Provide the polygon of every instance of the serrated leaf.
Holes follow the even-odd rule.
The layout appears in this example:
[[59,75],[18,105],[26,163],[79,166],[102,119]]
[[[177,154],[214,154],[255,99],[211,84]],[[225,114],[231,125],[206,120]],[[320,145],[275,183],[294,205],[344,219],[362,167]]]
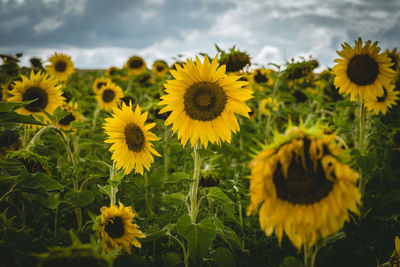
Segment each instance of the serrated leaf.
[[222,221],[216,217],[213,217],[212,220],[213,220],[216,227],[216,232],[220,238],[221,237],[231,248],[236,249],[241,249],[241,243],[239,238],[235,232],[230,228],[224,225]]
[[73,192],[69,192],[65,195],[65,199],[69,201],[75,207],[84,207],[89,205],[93,202],[95,198],[93,193],[90,191],[85,191],[79,192],[71,191]]
[[193,224],[189,215],[185,214],[178,219],[177,224],[177,232],[187,240],[188,244],[188,249],[190,257],[196,264],[198,262],[207,255],[208,249],[211,245],[216,236],[216,231],[214,223],[212,222],[210,218],[204,218],[201,222],[197,224]]
[[53,116],[55,121],[57,121],[64,118],[70,114],[69,112],[62,109],[61,108],[59,105],[54,111],[52,115]]
[[167,194],[163,195],[163,203],[167,204],[168,205],[175,204],[179,204],[184,201],[185,198],[183,194],[179,192],[177,193]]
[[236,267],[235,260],[232,254],[228,249],[221,247],[217,249],[213,255],[212,260],[220,267],[225,267],[227,266],[232,267]]
[[1,113],[0,116],[0,122],[16,122],[25,124],[42,125],[46,125],[36,119],[31,115],[22,115],[15,112],[10,112],[8,113]]
[[234,204],[228,197],[220,188],[216,187],[211,187],[207,196],[207,197],[211,203],[215,203],[216,204],[229,216],[234,219],[235,219],[234,212]]
[[111,198],[111,186],[109,185],[102,186],[98,184],[99,190],[102,193]]
[[48,191],[59,190],[63,190],[63,186],[57,181],[48,177],[46,174],[39,172],[32,174],[27,174],[19,183],[15,188],[24,190],[29,189],[42,189],[48,192]]
[[193,181],[191,176],[188,174],[184,172],[177,172],[179,173],[175,173],[169,176],[166,182],[167,183],[172,183],[187,182],[191,182]]

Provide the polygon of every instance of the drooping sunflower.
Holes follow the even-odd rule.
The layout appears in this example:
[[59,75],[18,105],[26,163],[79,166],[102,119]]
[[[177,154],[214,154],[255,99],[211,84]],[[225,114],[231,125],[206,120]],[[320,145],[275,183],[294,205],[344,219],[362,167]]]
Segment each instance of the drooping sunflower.
[[142,57],[138,56],[131,56],[133,57],[129,58],[124,67],[125,68],[127,69],[129,73],[134,74],[138,74],[142,73],[146,71],[146,63]]
[[141,245],[137,239],[138,238],[145,238],[145,235],[139,230],[139,226],[132,223],[132,221],[135,215],[134,215],[130,206],[126,207],[121,203],[119,203],[119,206],[115,205],[110,205],[110,207],[101,207],[101,223],[98,232],[101,237],[104,241],[103,252],[107,252],[112,250],[116,248],[125,249],[129,254],[131,250],[131,244],[140,249]]
[[57,80],[53,77],[43,73],[40,71],[35,74],[32,70],[29,78],[21,74],[22,81],[16,81],[11,92],[12,96],[7,100],[10,102],[21,102],[31,100],[37,100],[15,111],[23,115],[38,115],[46,118],[45,111],[51,115],[55,109],[63,104],[64,99],[62,95],[61,85],[57,85]]
[[270,116],[271,115],[271,111],[277,111],[279,107],[279,104],[275,97],[273,100],[271,97],[270,97],[262,100],[260,104],[260,109],[262,113],[266,116]]
[[71,57],[65,54],[59,53],[55,53],[55,54],[51,56],[48,60],[51,64],[50,65],[46,65],[47,72],[58,80],[61,81],[67,81],[71,74],[75,72],[73,64]]
[[148,112],[141,113],[141,108],[137,105],[135,111],[132,110],[132,106],[121,103],[121,109],[113,107],[113,117],[105,119],[106,122],[103,126],[108,137],[104,142],[113,144],[109,150],[113,151],[112,160],[115,161],[117,169],[123,168],[125,170],[125,174],[129,174],[134,167],[136,173],[143,174],[143,167],[149,170],[151,165],[154,161],[152,154],[157,156],[161,156],[153,147],[152,141],[160,140],[161,139],[148,130],[152,129],[156,124],[155,123],[145,124],[148,114]]
[[111,79],[104,77],[100,77],[95,80],[92,85],[93,91],[97,94],[99,94],[100,93],[103,86],[110,85],[112,83]]
[[245,52],[242,52],[233,48],[231,48],[229,53],[222,53],[219,62],[220,65],[226,65],[226,72],[235,72],[243,70],[245,68],[250,66],[251,64],[250,56]]
[[380,49],[378,46],[378,42],[371,43],[371,41],[367,41],[364,46],[361,37],[355,43],[355,47],[353,48],[347,43],[342,44],[342,50],[337,52],[341,58],[333,60],[337,63],[333,68],[332,71],[336,76],[334,80],[334,85],[339,88],[339,93],[346,95],[350,94],[350,100],[354,101],[358,95],[363,100],[370,98],[374,99],[376,97],[383,94],[383,87],[388,88],[391,81],[395,73],[391,68],[393,64],[386,53],[379,54]]
[[69,114],[63,118],[59,120],[57,124],[58,124],[59,127],[65,130],[69,130],[71,127],[71,123],[73,122],[80,121],[81,119],[81,117],[79,113],[78,112],[78,104],[77,102],[73,103],[74,102],[69,102],[69,103],[62,106],[62,108],[63,110],[68,112]]
[[101,89],[100,93],[96,95],[97,100],[99,104],[100,108],[106,111],[111,111],[113,107],[117,107],[120,101],[120,100],[124,95],[124,94],[121,88],[117,85],[113,83],[109,83],[104,86],[101,87]]
[[357,186],[358,174],[342,162],[344,155],[340,147],[336,144],[334,135],[324,135],[322,127],[313,127],[308,129],[303,125],[299,127],[289,127],[285,135],[275,134],[274,142],[263,149],[253,160],[250,166],[252,171],[250,185],[251,203],[247,209],[247,216],[259,210],[259,219],[261,228],[268,236],[275,232],[280,243],[284,231],[295,247],[299,249],[306,243],[310,248],[319,238],[323,238],[333,234],[342,228],[345,222],[349,220],[349,211],[359,214],[360,194]]
[[116,68],[118,67],[112,66],[106,70],[105,74],[108,76],[112,76],[120,69]]
[[225,65],[217,68],[217,56],[212,60],[211,65],[206,55],[202,64],[198,56],[195,63],[188,58],[183,68],[176,64],[177,71],[171,70],[174,80],[169,80],[164,84],[166,95],[161,96],[161,100],[157,105],[166,105],[159,113],[171,112],[164,125],[172,124],[172,132],[177,132],[183,146],[185,146],[189,139],[192,147],[200,140],[201,144],[207,147],[209,141],[212,143],[230,142],[231,138],[231,130],[235,133],[239,131],[239,125],[235,116],[236,113],[249,118],[248,114],[251,110],[244,102],[252,97],[252,91],[241,87],[247,84],[247,82],[239,81],[240,76],[227,76],[225,73]]
[[253,70],[250,76],[250,80],[252,85],[258,90],[264,90],[266,86],[273,86],[274,82],[273,78],[271,77],[271,73],[273,73],[273,70],[269,69],[262,69],[258,68]]
[[383,87],[383,94],[373,99],[369,99],[365,101],[365,105],[366,109],[373,112],[373,114],[377,115],[381,112],[384,116],[388,110],[388,109],[392,107],[392,105],[397,105],[396,100],[400,100],[399,99],[398,95],[400,92],[396,91],[394,91],[395,86],[393,84],[391,85],[386,90],[386,87]]
[[394,48],[392,51],[388,50],[386,50],[386,52],[390,59],[393,64],[390,68],[396,72],[396,75],[399,75],[400,69],[400,53],[397,52],[397,48]]
[[152,69],[153,73],[158,77],[165,77],[165,76],[169,70],[169,66],[168,65],[165,61],[161,60],[156,60],[153,64]]

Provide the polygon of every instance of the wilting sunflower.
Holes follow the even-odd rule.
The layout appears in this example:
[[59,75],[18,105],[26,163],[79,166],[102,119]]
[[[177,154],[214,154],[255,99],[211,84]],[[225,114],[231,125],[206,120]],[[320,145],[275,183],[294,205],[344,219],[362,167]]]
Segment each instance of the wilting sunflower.
[[176,64],[177,71],[171,70],[174,80],[168,80],[165,85],[167,95],[160,96],[162,100],[157,105],[167,105],[159,113],[172,112],[164,124],[166,125],[173,124],[172,129],[174,133],[178,130],[178,137],[184,147],[190,138],[192,148],[199,140],[206,148],[209,141],[212,143],[230,142],[231,138],[231,130],[235,133],[239,130],[239,125],[235,116],[236,113],[249,118],[248,114],[251,110],[244,102],[252,97],[252,91],[241,87],[247,84],[247,82],[239,81],[240,76],[227,76],[225,73],[225,64],[217,69],[217,57],[214,58],[211,63],[206,55],[202,64],[198,56],[195,63],[188,59],[183,68]]
[[125,174],[129,174],[134,167],[135,169],[135,173],[143,174],[143,167],[149,170],[151,164],[154,160],[152,155],[161,156],[153,147],[152,141],[156,141],[160,139],[149,130],[155,126],[155,123],[145,124],[148,114],[147,112],[141,114],[141,110],[139,106],[137,106],[134,112],[131,105],[126,105],[122,102],[121,109],[113,107],[113,117],[105,119],[106,122],[103,127],[108,137],[104,142],[113,144],[109,150],[113,151],[112,160],[115,161],[117,169],[123,168],[125,170]]
[[107,85],[101,87],[101,89],[100,93],[96,95],[97,100],[99,104],[100,108],[106,111],[111,111],[113,107],[117,107],[120,101],[120,100],[124,95],[122,89],[117,85],[113,83],[109,83],[111,84],[105,84]]
[[168,64],[165,61],[161,60],[156,60],[153,64],[152,69],[153,73],[158,77],[165,77],[165,76],[169,70]]
[[57,80],[53,77],[43,73],[40,71],[35,74],[32,70],[29,78],[23,75],[22,76],[22,81],[16,81],[11,92],[12,96],[7,100],[10,102],[21,102],[31,100],[37,100],[15,111],[23,115],[30,115],[28,114],[38,115],[46,118],[44,111],[50,114],[59,106],[63,104],[64,99],[62,95],[61,85],[57,85]]
[[219,62],[220,65],[226,65],[226,72],[235,72],[243,70],[246,67],[250,66],[251,64],[250,56],[247,53],[236,50],[232,48],[229,53],[222,53]]
[[400,69],[400,53],[397,52],[397,48],[394,48],[392,51],[388,50],[386,50],[386,52],[390,59],[393,64],[390,68],[396,72],[396,75],[399,75]]
[[67,112],[68,112],[68,115],[58,121],[58,126],[63,129],[65,130],[69,130],[71,127],[71,123],[76,121],[80,121],[81,119],[81,117],[79,113],[78,112],[78,104],[76,101],[75,103],[69,102],[69,103],[62,106],[62,109]]
[[266,116],[270,116],[271,115],[271,111],[277,111],[279,107],[279,103],[278,102],[275,98],[273,100],[270,96],[269,98],[263,99],[260,104],[260,109],[262,113]]
[[371,41],[367,41],[364,46],[360,37],[355,43],[355,47],[353,48],[347,43],[342,44],[342,51],[336,51],[341,58],[333,60],[337,63],[333,68],[332,71],[336,76],[334,80],[334,85],[339,88],[339,93],[346,95],[350,94],[350,100],[353,102],[358,95],[363,100],[370,98],[374,99],[376,97],[383,94],[383,87],[388,88],[391,81],[395,73],[391,68],[393,64],[386,53],[379,54],[380,48],[377,46],[378,42],[371,43]]
[[62,81],[66,81],[75,70],[74,69],[73,63],[70,56],[60,53],[61,54],[56,53],[55,54],[51,56],[48,60],[51,64],[46,66],[47,71],[50,75],[54,76],[57,80]]
[[105,73],[107,76],[113,76],[119,69],[117,67],[113,66],[109,68],[108,68]]
[[132,221],[135,215],[133,213],[130,207],[124,207],[122,203],[119,203],[119,207],[111,204],[110,207],[101,207],[101,223],[99,229],[99,233],[104,242],[103,252],[107,252],[112,250],[116,248],[125,249],[129,254],[131,250],[131,244],[139,248],[142,246],[136,238],[145,238],[145,235],[139,230],[139,226],[132,223]]
[[111,79],[104,77],[100,77],[95,80],[92,85],[93,91],[97,94],[99,94],[100,93],[103,86],[110,85],[112,83]]
[[265,86],[273,86],[274,82],[274,81],[271,76],[271,73],[273,73],[273,70],[269,69],[262,69],[258,68],[253,70],[250,76],[250,80],[252,84],[255,88],[256,89],[260,90],[264,90],[265,88]]
[[247,210],[248,215],[258,212],[260,203],[259,218],[261,228],[268,236],[275,232],[280,243],[284,232],[299,250],[304,243],[310,247],[321,237],[326,237],[333,234],[342,228],[345,221],[349,220],[348,210],[359,214],[358,206],[360,202],[360,194],[357,187],[358,174],[340,160],[344,155],[341,149],[334,141],[335,135],[324,135],[319,126],[308,129],[304,126],[298,127],[289,127],[285,135],[275,134],[274,142],[266,147],[253,160],[250,165],[252,172],[250,184],[251,202]]
[[125,68],[127,69],[129,73],[134,74],[138,74],[142,73],[146,71],[146,63],[142,57],[136,56],[132,56],[127,62],[124,67]]
[[387,88],[383,86],[383,94],[380,96],[373,99],[369,99],[365,101],[365,106],[367,110],[371,111],[376,115],[380,114],[381,112],[384,116],[388,110],[393,105],[397,105],[396,100],[400,100],[399,99],[398,95],[400,92],[396,91],[394,91],[394,85],[389,85],[391,86]]

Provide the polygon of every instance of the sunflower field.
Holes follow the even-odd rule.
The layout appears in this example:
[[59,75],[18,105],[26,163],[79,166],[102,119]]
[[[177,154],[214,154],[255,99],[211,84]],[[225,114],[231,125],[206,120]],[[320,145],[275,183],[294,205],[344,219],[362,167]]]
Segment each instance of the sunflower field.
[[308,266],[400,266],[400,169],[400,65],[400,55],[396,49],[381,51],[378,43],[359,39],[353,44],[343,43],[332,69],[321,70],[318,60],[312,57],[292,60],[283,65],[253,66],[249,54],[236,48],[225,51],[216,46],[216,55],[200,54],[194,58],[177,57],[171,66],[163,59],[147,63],[139,54],[130,57],[124,66],[111,66],[106,70],[77,70],[68,54],[54,53],[49,59],[31,58],[31,68],[20,65],[21,54],[1,55],[0,80],[0,266],[216,266],[277,266],[281,267]]

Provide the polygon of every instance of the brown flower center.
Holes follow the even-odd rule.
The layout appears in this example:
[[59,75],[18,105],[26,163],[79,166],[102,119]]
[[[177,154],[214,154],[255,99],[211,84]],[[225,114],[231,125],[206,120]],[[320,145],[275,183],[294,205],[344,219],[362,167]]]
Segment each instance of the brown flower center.
[[115,217],[106,222],[105,231],[112,239],[119,238],[123,236],[125,232],[123,221],[120,217]]
[[349,61],[347,69],[347,74],[350,80],[354,83],[361,86],[373,84],[377,77],[379,73],[379,67],[377,62],[369,55],[356,55]]
[[23,101],[27,101],[36,99],[37,100],[25,106],[25,110],[26,109],[31,112],[39,112],[43,109],[45,109],[48,103],[48,96],[46,91],[39,87],[32,87],[25,91],[25,92],[22,97]]
[[107,103],[112,101],[113,100],[115,96],[115,92],[113,90],[109,89],[105,89],[102,95],[102,97],[103,101]]
[[127,124],[124,131],[126,142],[127,145],[129,150],[136,152],[141,152],[145,144],[145,137],[143,132],[140,127],[133,123],[128,123],[130,124]]
[[75,120],[75,116],[71,113],[70,114],[59,120],[59,124],[66,126],[71,125],[69,124]]
[[195,120],[206,121],[210,121],[218,117],[223,111],[226,105],[227,101],[227,97],[224,91],[218,84],[209,82],[198,82],[189,87],[186,92],[184,96],[184,108],[187,115],[191,118]]
[[58,72],[63,72],[65,71],[67,67],[67,63],[64,61],[60,61],[56,62],[55,66],[55,70]]
[[142,67],[144,62],[143,61],[142,59],[134,59],[130,61],[129,66],[132,69],[138,69]]
[[104,82],[98,82],[97,85],[97,89],[101,89],[102,85],[103,86],[107,84]]
[[[309,155],[310,139],[304,139],[304,149],[306,170],[304,169],[301,158],[293,153],[293,157],[288,169],[287,177],[285,177],[280,163],[279,162],[274,173],[274,180],[277,196],[282,200],[287,201],[293,204],[312,204],[318,202],[327,196],[331,191],[333,187],[333,182],[327,179],[320,160],[318,160],[316,170]],[[324,146],[324,154],[329,150]],[[332,174],[333,178],[334,174]]]
[[262,74],[261,71],[257,70],[256,73],[256,75],[254,75],[254,81],[259,84],[261,83],[265,83],[268,82],[268,78],[267,76]]

